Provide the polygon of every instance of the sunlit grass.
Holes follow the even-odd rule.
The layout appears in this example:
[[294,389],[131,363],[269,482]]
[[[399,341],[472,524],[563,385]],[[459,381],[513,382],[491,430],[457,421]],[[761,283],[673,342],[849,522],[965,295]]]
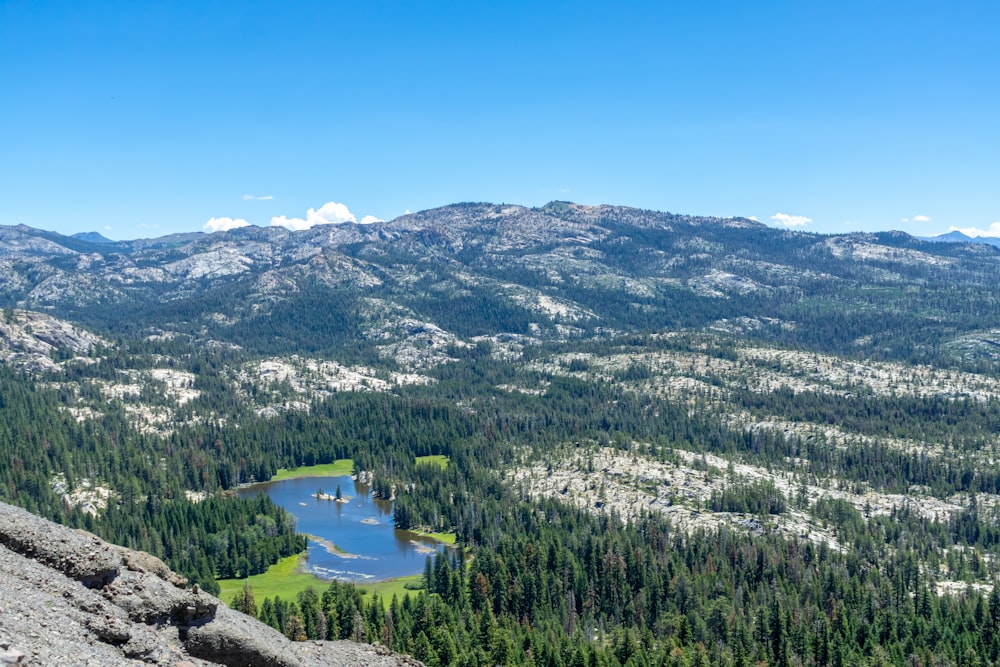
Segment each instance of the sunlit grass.
[[417,596],[423,587],[422,574],[408,576],[389,579],[384,581],[359,585],[358,588],[367,594],[372,595],[377,593],[384,608],[388,608],[391,604],[392,599],[395,594],[401,602],[406,595]]
[[[279,596],[284,600],[296,600],[299,593],[311,587],[320,595],[331,583],[311,574],[300,572],[298,568],[305,553],[282,559],[262,574],[252,576],[246,579],[218,579],[221,590],[218,597],[228,606],[247,581],[251,586],[254,598],[259,608],[265,598],[274,598]],[[422,587],[422,573],[373,583],[358,584],[358,589],[366,595],[378,594],[384,607],[388,608],[394,594],[401,600],[407,595],[417,595]]]
[[332,463],[309,466],[303,466],[291,469],[279,469],[269,481],[279,481],[289,479],[305,477],[320,477],[327,476],[331,477],[340,476],[349,476],[353,474],[354,468],[354,464],[352,459],[339,459]]
[[[295,600],[299,593],[311,587],[319,594],[329,586],[329,582],[311,574],[301,572],[299,566],[305,557],[305,553],[282,559],[263,573],[244,579],[219,579],[220,591],[219,597],[227,606],[242,587],[249,582],[258,605],[266,598],[280,597],[286,600]],[[359,584],[358,588],[366,594],[378,594],[384,606],[388,607],[395,594],[400,600],[407,595],[417,595],[422,585],[422,574],[417,574],[370,583]],[[348,476],[354,473],[353,459],[340,459],[332,463],[288,469],[279,469],[270,481],[278,481],[306,477],[329,477]],[[443,469],[447,468],[450,459],[444,455],[416,456],[416,465],[425,464],[436,465]],[[454,533],[421,533],[419,535],[431,538],[447,545],[454,545],[457,537]]]
[[443,469],[447,468],[449,461],[449,457],[445,455],[430,455],[426,456],[419,456],[415,457],[415,461],[416,465],[427,464],[434,464]]
[[281,559],[262,574],[254,575],[246,579],[218,579],[221,590],[218,597],[228,606],[235,594],[243,588],[245,582],[249,582],[258,605],[267,597],[273,598],[279,596],[286,600],[295,600],[299,592],[311,587],[320,593],[328,587],[329,583],[311,574],[300,572],[298,568],[301,560],[305,558],[305,553]]
[[430,538],[451,546],[455,545],[457,537],[455,533],[427,532],[415,531],[417,535]]

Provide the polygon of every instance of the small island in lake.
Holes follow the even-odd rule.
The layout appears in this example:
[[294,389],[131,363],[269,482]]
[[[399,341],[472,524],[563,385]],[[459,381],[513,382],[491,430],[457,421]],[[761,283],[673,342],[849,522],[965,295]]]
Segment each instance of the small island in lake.
[[332,495],[324,492],[322,488],[318,489],[316,493],[312,496],[320,500],[334,501],[340,503],[349,503],[351,498],[343,496],[339,485],[338,484],[335,494]]

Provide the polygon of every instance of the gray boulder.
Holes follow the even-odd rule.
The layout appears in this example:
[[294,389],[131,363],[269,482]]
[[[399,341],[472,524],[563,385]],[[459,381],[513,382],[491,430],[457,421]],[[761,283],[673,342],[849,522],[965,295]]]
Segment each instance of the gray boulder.
[[107,544],[91,534],[61,526],[0,502],[0,664],[36,665],[88,665],[107,667],[130,665],[260,667],[317,667],[321,665],[419,665],[416,661],[368,646],[346,642],[292,642],[268,626],[226,607],[214,596],[184,587],[186,582],[153,556]]

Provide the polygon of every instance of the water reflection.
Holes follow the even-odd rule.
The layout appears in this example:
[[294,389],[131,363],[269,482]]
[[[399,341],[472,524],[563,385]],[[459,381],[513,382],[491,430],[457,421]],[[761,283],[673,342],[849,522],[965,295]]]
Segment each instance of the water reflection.
[[[422,573],[427,555],[443,547],[435,541],[408,531],[395,530],[392,520],[392,502],[372,498],[369,487],[346,476],[298,478],[256,485],[239,490],[240,497],[250,497],[266,492],[274,501],[297,518],[297,531],[310,536],[307,561],[308,571],[324,578],[358,582],[373,581]],[[338,487],[341,501],[336,500]]]

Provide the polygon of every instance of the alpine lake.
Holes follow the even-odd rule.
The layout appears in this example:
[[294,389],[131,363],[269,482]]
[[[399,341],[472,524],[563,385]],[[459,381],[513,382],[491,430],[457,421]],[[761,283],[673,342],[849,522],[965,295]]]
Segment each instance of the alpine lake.
[[[253,497],[263,492],[297,519],[297,531],[308,536],[309,541],[304,570],[322,579],[360,583],[380,581],[422,573],[428,556],[443,549],[444,545],[436,540],[410,531],[395,529],[392,518],[392,502],[372,497],[368,486],[347,476],[337,477],[301,477],[257,484],[241,488],[237,494],[242,497]],[[341,499],[336,498],[339,488]]]

